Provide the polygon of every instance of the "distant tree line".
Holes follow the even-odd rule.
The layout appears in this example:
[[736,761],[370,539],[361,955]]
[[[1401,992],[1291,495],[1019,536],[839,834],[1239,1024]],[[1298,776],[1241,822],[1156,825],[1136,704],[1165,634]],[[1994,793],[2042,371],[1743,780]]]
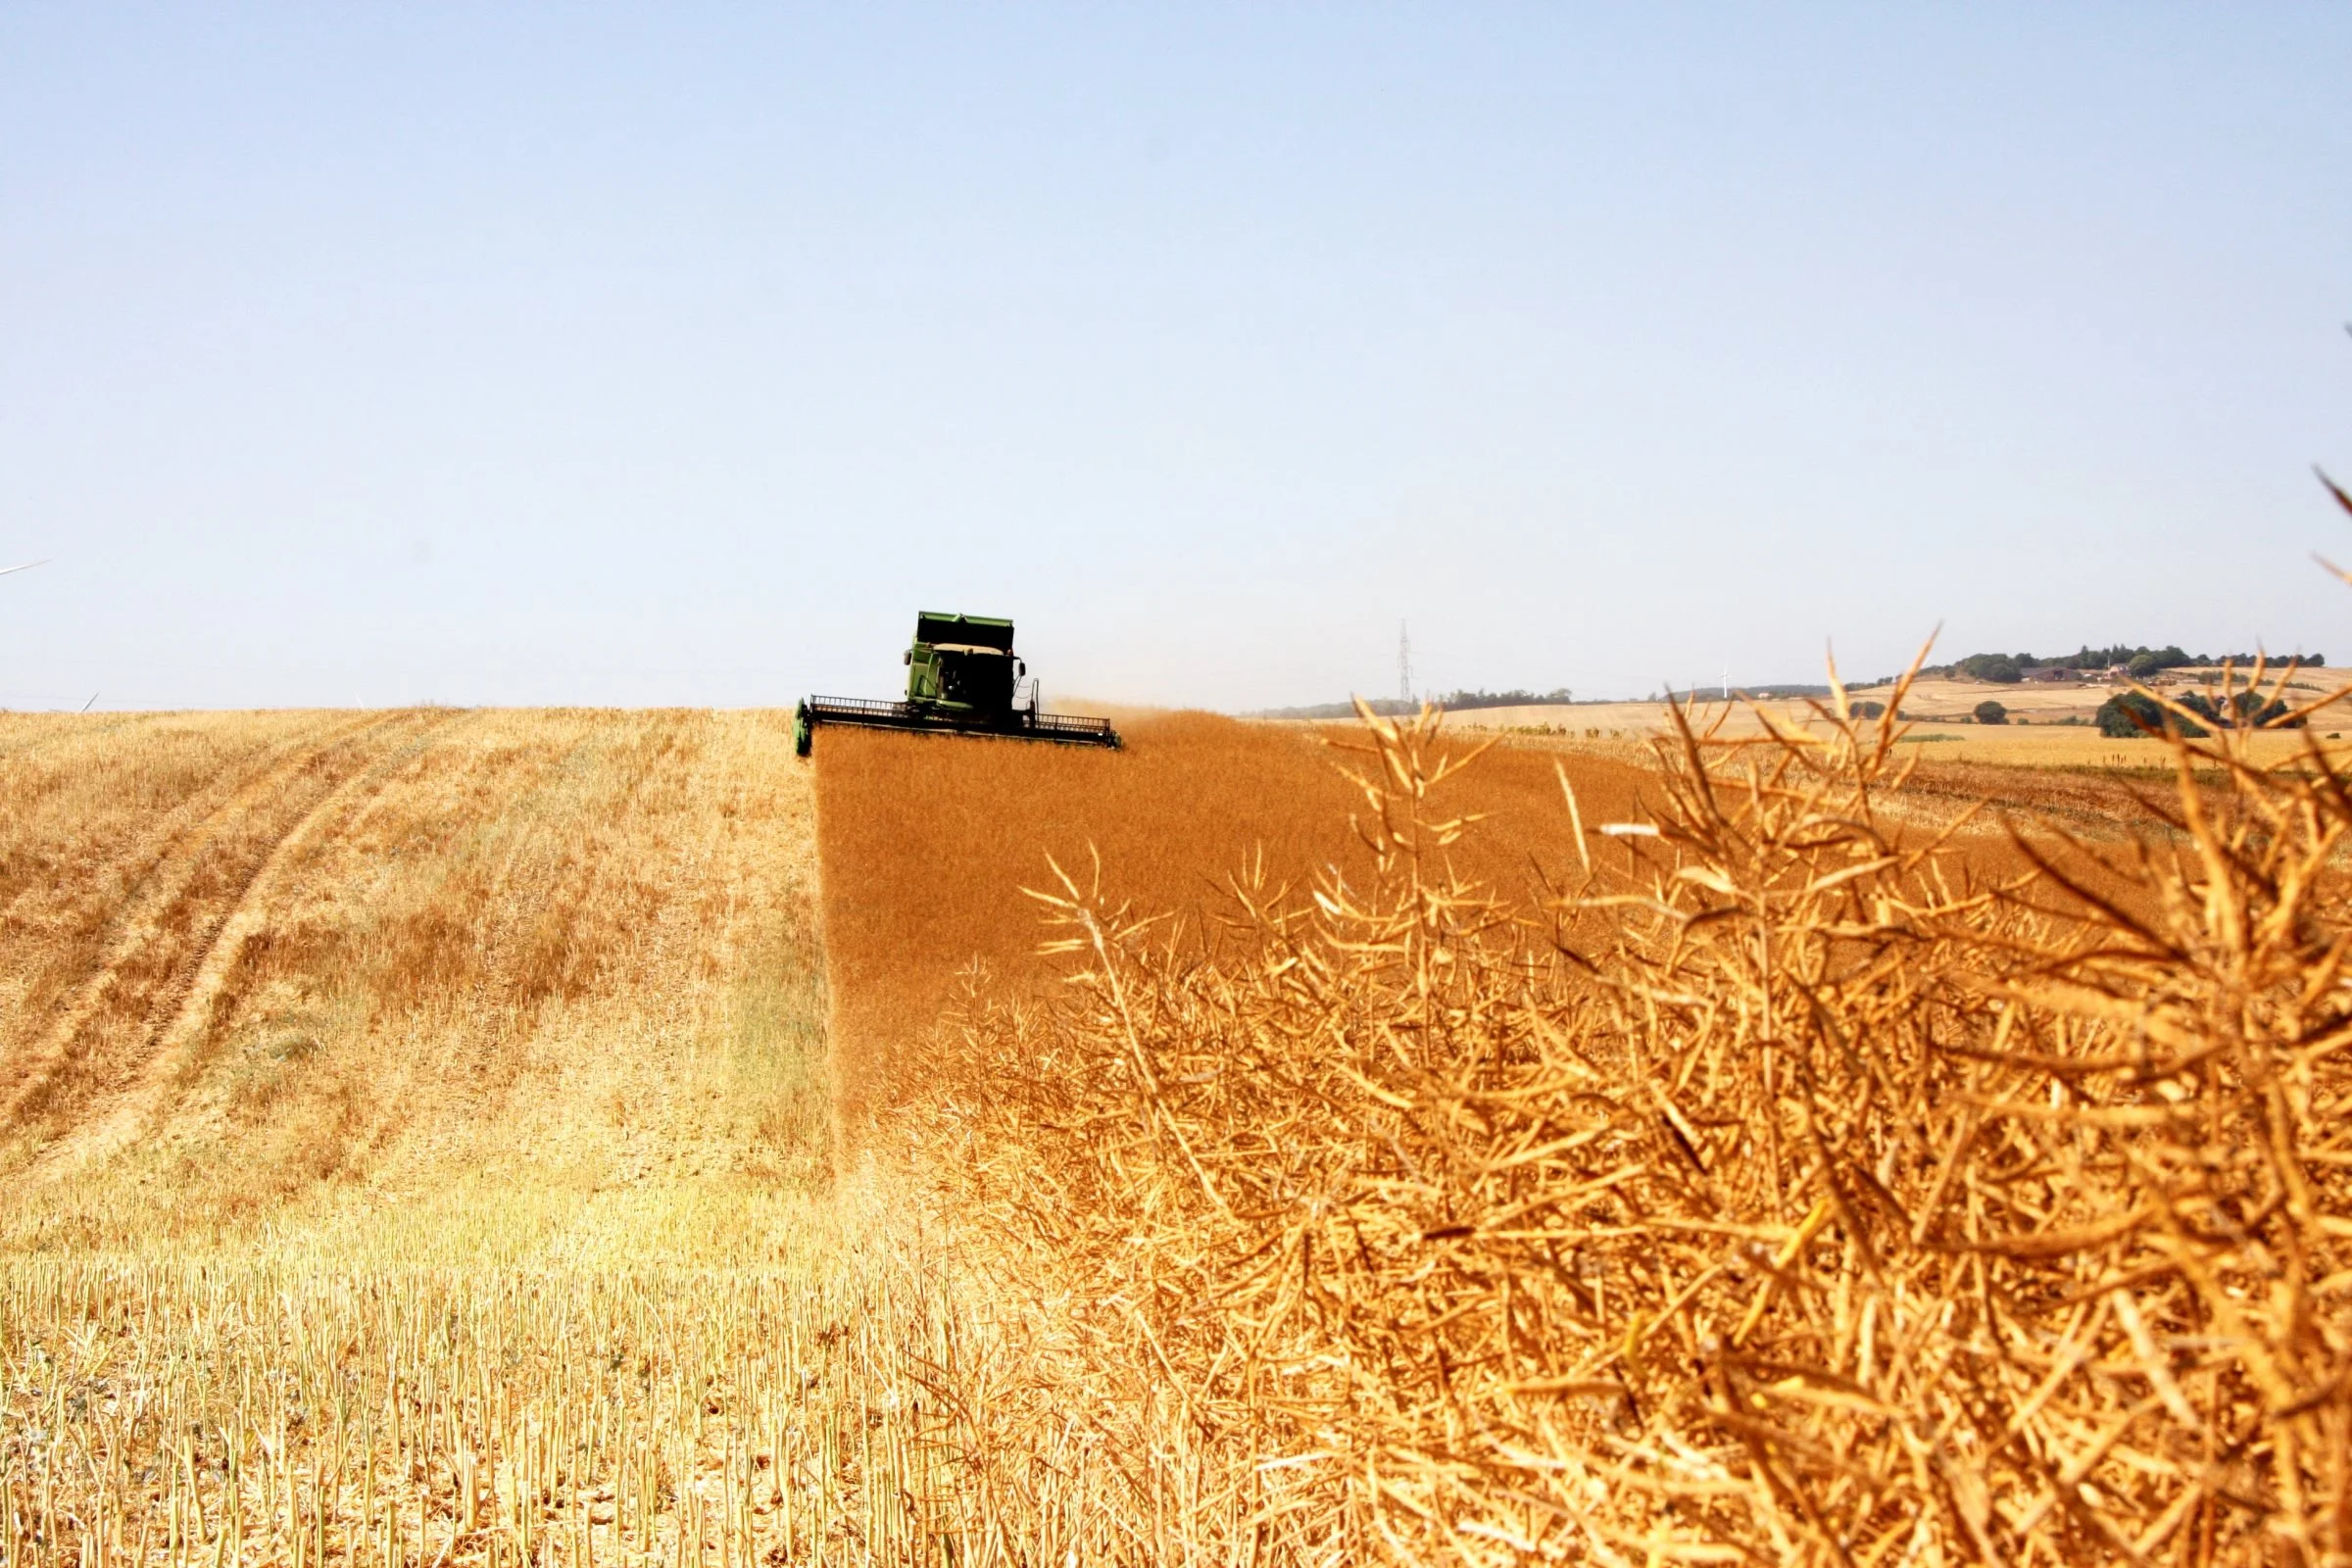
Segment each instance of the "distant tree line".
[[[1448,710],[1462,710],[1544,705],[1565,705],[1574,701],[1570,689],[1564,687],[1543,692],[1514,689],[1496,692],[1459,691],[1430,698],[1430,702]],[[1351,701],[1254,710],[1246,717],[1302,720],[1349,718],[1355,713]],[[1385,716],[1409,716],[1418,711],[1419,700],[1410,702],[1396,698],[1367,698],[1367,705],[1375,713]]]
[[1574,701],[1570,689],[1564,687],[1542,693],[1518,689],[1495,692],[1461,690],[1433,699],[1437,705],[1450,710],[1458,710],[1543,705],[1565,705]]
[[[2170,669],[2187,666],[2209,666],[2230,663],[2250,667],[2258,656],[2242,653],[2217,655],[2185,653],[2178,644],[2159,648],[2120,645],[2096,649],[2086,645],[2072,655],[2035,656],[2029,653],[1978,653],[1944,665],[1923,667],[1923,674],[2005,684],[2020,682],[2028,668],[2054,668],[2080,671],[2108,669],[2120,665],[2133,678],[2143,679]],[[2325,665],[2324,654],[2296,656],[2306,665]]]
[[[1256,718],[1301,720],[1344,719],[1354,717],[1355,710],[1351,701],[1251,710],[1243,716]],[[1385,716],[1407,716],[1417,711],[1418,706],[1394,698],[1367,699],[1367,705],[1375,713]]]

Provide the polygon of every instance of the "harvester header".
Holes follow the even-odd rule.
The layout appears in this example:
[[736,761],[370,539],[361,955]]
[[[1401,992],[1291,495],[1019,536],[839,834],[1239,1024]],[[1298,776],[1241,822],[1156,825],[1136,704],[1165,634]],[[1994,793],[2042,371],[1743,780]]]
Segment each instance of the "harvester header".
[[903,659],[907,668],[906,698],[899,702],[811,696],[802,701],[796,712],[796,751],[808,756],[816,727],[827,724],[1001,736],[1065,744],[1117,747],[1120,740],[1107,719],[1043,712],[1038,683],[1014,651],[1014,623],[1008,619],[924,611],[918,613],[914,638]]

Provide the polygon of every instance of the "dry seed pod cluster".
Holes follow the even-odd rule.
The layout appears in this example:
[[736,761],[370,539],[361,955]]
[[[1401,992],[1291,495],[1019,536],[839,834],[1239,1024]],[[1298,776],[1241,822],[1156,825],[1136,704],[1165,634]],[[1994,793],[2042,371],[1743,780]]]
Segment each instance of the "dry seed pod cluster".
[[1071,1333],[1061,1386],[1119,1431],[1138,1495],[1193,1497],[1189,1520],[1279,1556],[1625,1562],[2343,1561],[2352,1551],[2352,1134],[2346,1131],[2346,782],[2323,751],[2257,767],[2240,736],[2169,742],[2180,781],[2130,857],[2101,856],[2040,824],[2019,840],[2034,872],[2006,885],[1972,883],[1949,840],[1889,817],[1897,728],[1834,713],[1825,731],[1731,742],[1684,727],[1665,746],[1651,834],[1592,835],[1550,901],[1515,908],[1451,874],[1437,725],[1372,718],[1360,829],[1379,866],[1368,886],[1327,881],[1306,896],[1237,882],[1250,957],[1204,964],[1089,886],[1048,898],[1074,985],[1054,1006],[976,1005],[933,1047],[940,1101],[917,1112],[953,1182],[1035,1260]]

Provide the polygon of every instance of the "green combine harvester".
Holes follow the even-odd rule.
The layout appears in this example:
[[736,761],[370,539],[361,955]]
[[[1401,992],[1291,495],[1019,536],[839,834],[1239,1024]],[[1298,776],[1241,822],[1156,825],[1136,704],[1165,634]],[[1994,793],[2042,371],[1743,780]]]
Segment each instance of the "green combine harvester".
[[1074,745],[1118,748],[1119,737],[1107,719],[1042,711],[1038,683],[1013,651],[1014,624],[1010,619],[927,612],[919,612],[913,642],[904,658],[908,671],[905,702],[810,696],[799,703],[794,735],[799,756],[808,756],[817,726],[836,725],[1000,736]]

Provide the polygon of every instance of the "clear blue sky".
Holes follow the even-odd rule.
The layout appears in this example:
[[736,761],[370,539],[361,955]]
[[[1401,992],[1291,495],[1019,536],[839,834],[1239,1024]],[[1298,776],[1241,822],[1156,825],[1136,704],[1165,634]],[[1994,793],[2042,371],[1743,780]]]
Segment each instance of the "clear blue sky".
[[2352,470],[2352,6],[1518,7],[55,6],[0,8],[0,561],[55,559],[0,582],[0,703],[11,707],[454,703],[784,704],[805,691],[888,695],[917,607],[1014,614],[1048,690],[1235,709],[1395,689],[1396,622],[1408,617],[1424,686],[1527,684],[1640,695],[1666,681],[1810,678],[1833,637],[1850,673],[1890,669],[1940,620],[1949,654],[2115,640],[2352,651],[2352,596],[2308,560],[2352,544],[2308,465]]

